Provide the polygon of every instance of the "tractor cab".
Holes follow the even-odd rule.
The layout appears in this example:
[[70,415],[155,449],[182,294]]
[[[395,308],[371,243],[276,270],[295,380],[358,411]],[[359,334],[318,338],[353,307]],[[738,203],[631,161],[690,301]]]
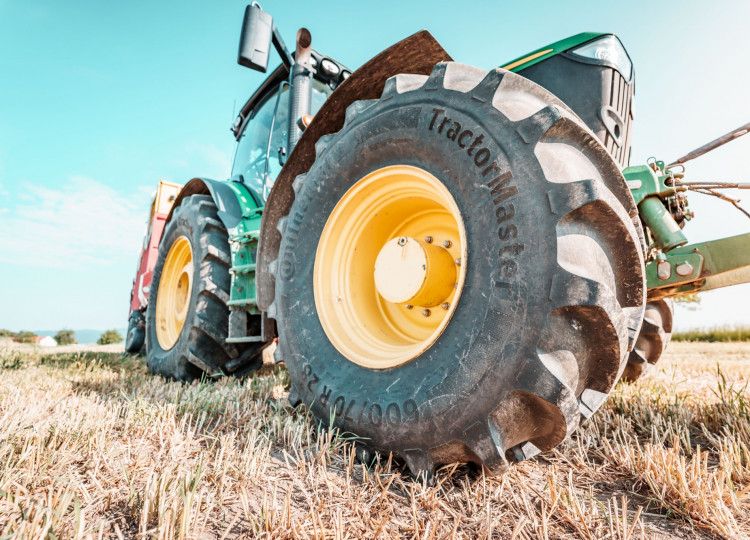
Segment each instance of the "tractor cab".
[[[231,174],[231,180],[244,183],[263,204],[266,200],[269,192],[289,153],[288,143],[289,133],[290,89],[289,80],[290,71],[286,65],[281,63],[244,105],[231,128],[237,140],[237,144]],[[332,59],[311,51],[311,63],[313,70],[309,74],[311,81],[309,91],[310,115],[314,116],[339,84],[348,77],[350,71],[341,64]],[[306,126],[302,122],[302,130]]]

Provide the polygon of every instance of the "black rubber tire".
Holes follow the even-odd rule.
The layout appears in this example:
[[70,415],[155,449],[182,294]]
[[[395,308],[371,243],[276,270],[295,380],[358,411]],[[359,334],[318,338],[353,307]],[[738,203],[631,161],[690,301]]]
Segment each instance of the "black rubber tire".
[[[146,317],[146,334],[147,366],[152,373],[183,381],[188,381],[200,378],[205,374],[212,377],[230,374],[244,376],[251,373],[262,365],[262,350],[269,344],[263,343],[241,344],[228,344],[225,340],[228,335],[229,310],[228,305],[231,282],[229,271],[231,264],[230,248],[227,230],[218,217],[216,206],[209,195],[192,195],[184,199],[174,212],[164,231],[159,247],[159,254],[154,270]],[[159,291],[159,283],[166,256],[174,242],[182,236],[187,237],[191,244],[194,272],[190,302],[184,325],[177,342],[171,349],[165,350],[160,346],[156,333],[155,309]],[[249,317],[248,325],[260,325],[260,316]]]
[[671,338],[674,313],[674,301],[668,298],[648,302],[646,307],[644,320],[634,348],[630,353],[627,365],[621,378],[628,381],[634,381],[648,373],[653,365],[657,362],[664,352]]
[[[492,471],[505,471],[509,461],[521,460],[555,447],[603,402],[620,375],[641,323],[645,301],[644,267],[632,198],[616,163],[580,119],[551,94],[522,77],[499,69],[487,71],[455,63],[440,63],[429,76],[399,75],[388,80],[380,99],[351,104],[342,130],[318,141],[314,166],[293,182],[296,196],[289,215],[278,223],[282,238],[278,259],[270,264],[276,283],[276,295],[268,314],[276,320],[280,338],[275,360],[285,362],[291,376],[290,402],[306,404],[317,418],[362,438],[365,456],[372,450],[397,453],[413,473],[430,476],[438,465],[458,461],[478,463]],[[370,370],[345,359],[329,341],[318,318],[313,292],[313,268],[320,234],[337,201],[360,177],[391,163],[418,166],[438,177],[454,197],[465,222],[468,254],[464,289],[451,321],[435,343],[416,359],[392,369]],[[435,108],[483,138],[500,170],[486,177],[471,155],[434,124]]]
[[145,351],[145,318],[142,311],[133,311],[129,319],[127,332],[125,342],[125,349],[127,353],[134,354],[143,354]]

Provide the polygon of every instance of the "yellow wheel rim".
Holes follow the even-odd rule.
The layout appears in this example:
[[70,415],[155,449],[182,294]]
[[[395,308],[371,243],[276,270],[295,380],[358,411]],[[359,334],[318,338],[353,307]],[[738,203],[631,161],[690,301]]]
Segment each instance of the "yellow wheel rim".
[[314,270],[314,295],[319,318],[328,338],[338,351],[352,362],[368,368],[385,369],[401,365],[419,356],[435,342],[447,325],[459,300],[466,272],[466,247],[465,230],[458,207],[448,189],[431,173],[413,166],[397,165],[382,168],[367,175],[349,189],[335,207],[322,232],[316,255]]
[[172,245],[166,257],[159,282],[158,293],[156,305],[156,333],[159,344],[163,350],[169,350],[177,343],[185,321],[190,303],[193,277],[193,262],[191,244],[185,236],[181,236]]

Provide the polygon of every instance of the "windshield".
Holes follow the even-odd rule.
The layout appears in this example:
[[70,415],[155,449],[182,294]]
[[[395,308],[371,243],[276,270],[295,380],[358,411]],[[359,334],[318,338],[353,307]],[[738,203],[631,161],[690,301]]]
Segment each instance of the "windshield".
[[[285,83],[268,92],[254,110],[238,141],[231,176],[236,179],[241,174],[246,185],[264,201],[281,168],[280,148],[286,148],[288,135],[289,85]],[[311,113],[316,114],[332,91],[328,85],[313,78],[312,88]],[[270,142],[270,149],[267,167],[268,181],[264,182],[264,174],[266,170],[266,156],[271,128],[273,131]]]

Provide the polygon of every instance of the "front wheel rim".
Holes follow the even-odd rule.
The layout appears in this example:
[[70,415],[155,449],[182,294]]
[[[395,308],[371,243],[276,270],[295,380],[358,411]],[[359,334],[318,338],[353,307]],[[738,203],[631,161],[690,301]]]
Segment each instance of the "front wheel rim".
[[175,346],[183,329],[190,303],[193,278],[193,261],[191,244],[187,237],[181,235],[172,245],[165,259],[158,286],[155,320],[156,318],[156,333],[159,344],[163,350],[169,350]]
[[326,335],[337,350],[350,361],[367,368],[382,369],[397,367],[418,357],[435,343],[446,327],[458,304],[466,273],[467,245],[464,224],[457,204],[443,183],[425,169],[407,165],[393,165],[376,170],[356,182],[344,195],[334,208],[323,229],[316,254],[313,280],[316,309]]

